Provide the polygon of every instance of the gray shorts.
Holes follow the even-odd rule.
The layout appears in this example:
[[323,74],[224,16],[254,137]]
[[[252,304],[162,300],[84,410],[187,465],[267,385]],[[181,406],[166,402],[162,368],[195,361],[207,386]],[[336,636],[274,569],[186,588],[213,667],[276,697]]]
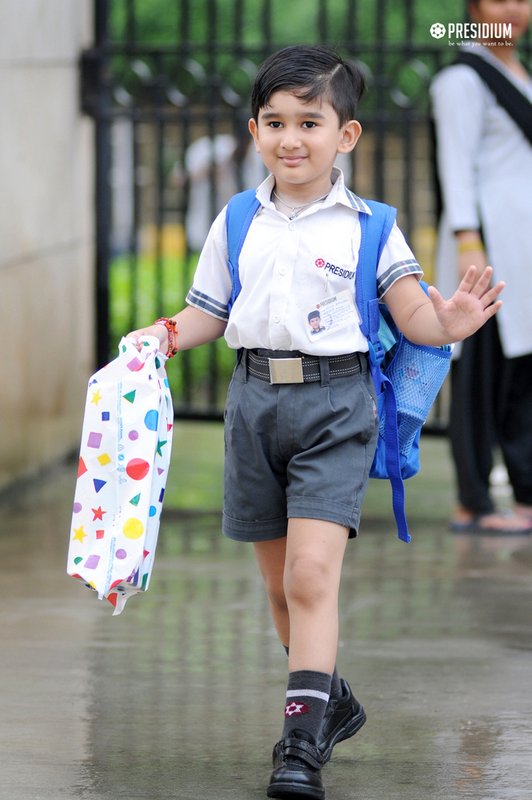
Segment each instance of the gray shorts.
[[349,528],[351,537],[357,535],[360,513],[375,449],[378,429],[373,383],[365,362],[361,372],[348,377],[329,377],[323,367],[321,381],[306,383],[272,385],[247,373],[245,353],[236,367],[229,388],[225,416],[225,452],[223,533],[231,539],[252,542],[271,540],[286,536],[288,517],[328,520]]

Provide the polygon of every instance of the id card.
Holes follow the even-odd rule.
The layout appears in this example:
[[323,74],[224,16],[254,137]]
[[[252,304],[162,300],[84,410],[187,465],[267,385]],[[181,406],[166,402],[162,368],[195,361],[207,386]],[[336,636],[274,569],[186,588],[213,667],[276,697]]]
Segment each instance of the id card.
[[346,289],[333,296],[325,298],[307,311],[307,332],[310,340],[313,341],[320,337],[352,326],[358,319],[352,292]]

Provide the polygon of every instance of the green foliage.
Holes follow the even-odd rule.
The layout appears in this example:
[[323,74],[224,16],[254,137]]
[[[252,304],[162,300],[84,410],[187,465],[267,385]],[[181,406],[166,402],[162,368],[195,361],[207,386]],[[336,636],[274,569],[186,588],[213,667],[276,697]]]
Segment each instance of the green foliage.
[[[235,98],[231,105],[245,105],[257,66],[266,54],[288,44],[324,41],[334,46],[343,54],[362,62],[368,74],[370,87],[374,76],[394,83],[394,105],[408,107],[425,95],[430,77],[440,65],[454,57],[454,49],[430,36],[430,26],[435,22],[461,21],[464,17],[464,0],[448,0],[444,7],[437,8],[423,0],[332,0],[215,0],[183,0],[169,3],[165,0],[110,0],[111,24],[111,39],[116,46],[132,40],[139,45],[164,47],[166,51],[162,60],[145,52],[132,62],[129,56],[118,54],[114,56],[112,69],[118,83],[135,96],[142,96],[139,86],[150,81],[150,76],[165,74],[163,81],[177,87],[185,97],[194,97],[196,103],[212,104],[212,78],[216,75],[216,85],[223,87],[222,95],[227,98],[227,92]],[[383,107],[383,97],[371,91],[365,108]]]
[[380,39],[394,44],[413,39],[417,44],[430,43],[429,28],[435,22],[461,21],[464,16],[464,0],[449,0],[438,8],[424,0],[389,0],[382,4],[383,13],[379,15],[376,0],[329,0],[325,3],[319,0],[249,0],[179,0],[110,0],[111,37],[115,42],[131,38],[144,43],[171,44],[177,41],[188,41],[198,43],[239,41],[247,47],[262,47],[270,40],[275,47],[294,42],[312,42],[321,37],[332,43],[374,42]]

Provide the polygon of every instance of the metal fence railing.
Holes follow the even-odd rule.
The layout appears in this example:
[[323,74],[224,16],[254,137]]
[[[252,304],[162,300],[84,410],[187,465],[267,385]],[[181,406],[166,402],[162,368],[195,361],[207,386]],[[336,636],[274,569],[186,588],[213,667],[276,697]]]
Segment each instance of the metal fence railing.
[[[359,111],[364,134],[351,159],[343,164],[349,181],[360,195],[380,199],[398,207],[400,223],[430,278],[432,267],[435,215],[431,170],[428,85],[434,72],[453,57],[452,46],[430,36],[431,23],[463,19],[463,0],[451,0],[437,15],[424,0],[196,0],[171,3],[161,0],[94,0],[94,43],[81,56],[81,100],[83,110],[94,119],[96,143],[97,328],[99,363],[105,362],[114,351],[120,335],[161,315],[175,313],[183,302],[208,225],[232,192],[258,182],[262,172],[247,144],[248,93],[257,66],[267,53],[293,42],[326,42],[364,66],[370,90]],[[219,417],[234,357],[221,342],[179,356],[169,369],[178,417]],[[443,422],[444,410],[436,410],[436,422]]]

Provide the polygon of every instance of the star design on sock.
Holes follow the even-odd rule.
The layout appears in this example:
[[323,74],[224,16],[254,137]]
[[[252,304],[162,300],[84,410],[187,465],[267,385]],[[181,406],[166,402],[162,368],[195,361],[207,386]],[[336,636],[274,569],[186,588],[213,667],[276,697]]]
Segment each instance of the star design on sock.
[[285,717],[291,717],[295,715],[299,715],[304,714],[309,712],[309,707],[304,703],[297,703],[293,701],[285,706]]

